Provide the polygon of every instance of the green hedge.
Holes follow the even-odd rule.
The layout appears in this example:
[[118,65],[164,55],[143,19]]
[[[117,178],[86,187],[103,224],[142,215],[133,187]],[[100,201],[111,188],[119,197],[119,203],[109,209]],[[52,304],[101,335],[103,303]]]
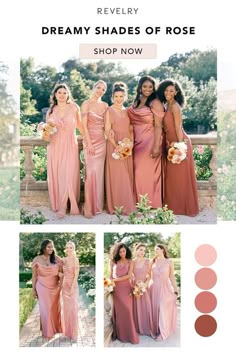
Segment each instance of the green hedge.
[[26,282],[32,279],[32,272],[28,272],[22,271],[20,272],[19,273],[19,282]]
[[19,318],[20,328],[23,326],[27,319],[29,315],[32,311],[36,303],[36,298],[35,300],[32,294],[32,289],[20,289],[19,298]]

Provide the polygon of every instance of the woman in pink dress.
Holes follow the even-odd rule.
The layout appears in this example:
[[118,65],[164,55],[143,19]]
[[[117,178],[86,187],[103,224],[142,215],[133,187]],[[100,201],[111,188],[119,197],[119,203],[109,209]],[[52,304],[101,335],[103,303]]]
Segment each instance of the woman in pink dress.
[[137,94],[132,106],[128,108],[128,113],[132,124],[134,128],[134,176],[137,202],[140,200],[140,195],[147,195],[151,206],[154,208],[162,207],[162,161],[161,157],[162,143],[162,125],[164,114],[164,108],[161,102],[156,99],[156,82],[151,76],[143,76],[139,81],[137,89]]
[[168,258],[167,253],[163,245],[157,245],[155,248],[155,252],[156,254],[150,265],[151,271],[151,279],[149,285],[150,296],[151,300],[153,320],[154,330],[154,335],[157,336],[157,340],[160,341],[167,339],[171,334],[175,332],[176,328],[177,316],[177,309],[176,302],[178,295],[178,290],[176,284],[174,273],[174,269],[173,262]]
[[65,215],[68,201],[70,202],[70,214],[79,214],[79,210],[78,205],[80,197],[80,167],[78,151],[78,144],[76,136],[76,127],[82,132],[82,124],[80,118],[80,111],[78,106],[74,103],[68,87],[64,84],[57,84],[52,92],[51,101],[51,106],[47,114],[46,120],[55,124],[57,129],[57,132],[51,136],[47,151],[47,160],[48,188],[50,201],[52,210],[57,212],[59,217],[63,217]]
[[113,328],[113,334],[112,336],[113,340],[117,339],[123,342],[128,342],[134,344],[139,344],[139,339],[135,327],[133,316],[133,301],[132,294],[131,279],[133,271],[133,266],[132,255],[130,249],[126,245],[122,243],[117,243],[114,248],[111,264],[111,272],[110,277],[113,281],[115,285],[113,297],[113,312],[112,316]]
[[63,269],[62,297],[62,324],[63,334],[74,341],[77,341],[78,333],[78,284],[79,266],[79,262],[75,252],[75,244],[71,241],[66,243],[65,251],[68,256],[62,259]]
[[61,267],[60,258],[56,256],[54,248],[53,241],[49,240],[44,240],[41,245],[40,252],[38,256],[33,259],[32,266],[32,270],[33,274],[32,279],[32,286],[33,296],[38,299],[40,315],[40,323],[43,337],[50,339],[57,333],[63,332],[61,327],[60,302],[59,272]]
[[[129,156],[124,159],[118,160],[114,159],[112,155],[117,147],[120,140],[121,142],[124,138],[128,138],[133,143],[133,129],[128,116],[127,111],[123,105],[127,95],[127,87],[123,82],[118,82],[113,85],[113,91],[112,95],[113,101],[113,105],[107,109],[105,117],[105,131],[108,139],[107,143],[106,166],[106,186],[107,208],[110,214],[114,214],[115,207],[119,207],[123,206],[123,213],[127,215],[135,210],[134,188],[133,183],[133,161],[132,156]],[[112,129],[113,135],[110,134]]]
[[84,216],[90,218],[97,214],[102,213],[104,205],[104,167],[106,152],[106,143],[104,131],[105,124],[104,117],[108,104],[100,100],[105,93],[107,87],[105,81],[100,80],[94,84],[92,97],[84,102],[81,107],[82,113],[82,119],[84,131],[84,146],[85,168],[85,193]]
[[191,141],[185,132],[182,125],[182,112],[181,108],[184,104],[184,94],[180,84],[172,79],[168,79],[161,82],[156,93],[161,101],[166,104],[166,111],[164,119],[164,127],[167,150],[173,142],[181,142],[186,141],[187,147],[187,158],[178,163],[173,163],[167,160],[166,163],[164,187],[164,204],[167,204],[169,209],[173,211],[175,215],[181,215],[196,216],[199,212],[197,185],[192,149]]
[[134,307],[133,305],[134,313],[134,319],[137,332],[140,334],[154,337],[153,333],[154,333],[153,327],[152,312],[150,297],[147,287],[150,279],[149,268],[150,270],[150,263],[149,259],[145,258],[144,259],[146,248],[145,244],[137,244],[135,247],[136,257],[134,261],[134,265],[133,276],[134,276],[133,281],[134,286],[140,281],[145,284],[146,290],[143,295],[139,296],[134,296]]

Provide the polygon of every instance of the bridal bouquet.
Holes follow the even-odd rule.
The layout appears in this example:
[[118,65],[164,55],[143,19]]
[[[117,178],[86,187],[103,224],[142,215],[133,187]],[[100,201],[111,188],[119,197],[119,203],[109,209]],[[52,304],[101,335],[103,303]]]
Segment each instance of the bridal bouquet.
[[104,295],[108,295],[107,296],[114,291],[115,284],[114,283],[111,279],[104,277]]
[[52,122],[48,122],[48,123],[41,122],[40,124],[39,122],[37,129],[40,134],[41,138],[49,143],[51,135],[55,134],[57,131],[56,125]]
[[186,145],[187,140],[182,141],[184,142],[175,142],[171,143],[169,148],[168,151],[167,159],[174,164],[180,164],[187,156],[187,143]]
[[117,160],[125,159],[126,158],[132,155],[133,142],[129,139],[128,138],[124,138],[123,140],[118,142],[118,145],[115,150],[112,154],[112,157]]
[[141,296],[146,292],[146,288],[145,283],[141,281],[137,281],[134,287],[133,291],[133,295],[137,296],[135,297],[139,297]]

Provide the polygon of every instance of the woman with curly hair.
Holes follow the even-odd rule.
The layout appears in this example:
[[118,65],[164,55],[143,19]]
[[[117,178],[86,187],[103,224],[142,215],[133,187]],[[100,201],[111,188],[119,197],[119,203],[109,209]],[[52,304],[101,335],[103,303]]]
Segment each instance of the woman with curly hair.
[[[185,99],[183,90],[179,82],[170,79],[166,79],[160,83],[157,92],[157,96],[161,102],[165,105],[166,110],[163,123],[167,150],[171,148],[174,152],[173,144],[177,142],[186,142],[187,147],[186,158],[182,161],[177,157],[174,164],[174,160],[168,157],[166,162],[164,186],[164,203],[177,215],[181,215],[196,216],[199,212],[197,186],[191,142],[190,139],[184,131],[182,123],[182,108],[184,105]],[[171,156],[169,151],[168,156]]]
[[133,271],[133,267],[132,254],[130,249],[123,243],[119,243],[114,246],[112,254],[111,264],[110,271],[110,277],[115,285],[114,292],[113,300],[114,302],[112,319],[113,325],[113,340],[117,339],[122,342],[126,342],[130,343],[135,344],[139,343],[139,339],[136,331],[133,316],[133,304],[131,283],[131,279]]

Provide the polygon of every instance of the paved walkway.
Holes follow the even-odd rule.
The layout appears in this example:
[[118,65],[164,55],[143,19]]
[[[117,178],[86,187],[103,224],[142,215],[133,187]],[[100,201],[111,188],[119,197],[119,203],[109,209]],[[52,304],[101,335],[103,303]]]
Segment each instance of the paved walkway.
[[123,343],[118,340],[116,340],[110,343],[109,347],[135,347],[133,348],[142,347],[180,347],[180,308],[178,307],[178,308],[177,328],[176,333],[175,333],[168,338],[167,340],[160,342],[157,341],[148,336],[139,336],[140,341],[139,344],[137,344]]
[[[40,210],[47,219],[47,221],[43,224],[117,224],[117,220],[116,216],[105,213],[100,214],[90,219],[88,219],[80,215],[77,216],[73,215],[67,215],[63,218],[59,218],[56,213],[55,213],[49,208],[44,206],[40,207],[36,207],[20,205],[20,206],[31,213],[35,213]],[[205,209],[201,210],[199,214],[195,217],[181,216],[176,217],[177,224],[211,224],[216,223],[216,211],[210,207],[209,209]]]
[[89,303],[82,288],[79,288],[80,293],[79,300],[79,334],[77,342],[72,341],[66,337],[60,334],[56,334],[53,339],[49,340],[45,339],[41,336],[40,325],[40,320],[38,302],[20,332],[20,347],[74,347],[83,346],[95,347],[95,321],[93,316],[89,314],[89,310],[88,309]]

